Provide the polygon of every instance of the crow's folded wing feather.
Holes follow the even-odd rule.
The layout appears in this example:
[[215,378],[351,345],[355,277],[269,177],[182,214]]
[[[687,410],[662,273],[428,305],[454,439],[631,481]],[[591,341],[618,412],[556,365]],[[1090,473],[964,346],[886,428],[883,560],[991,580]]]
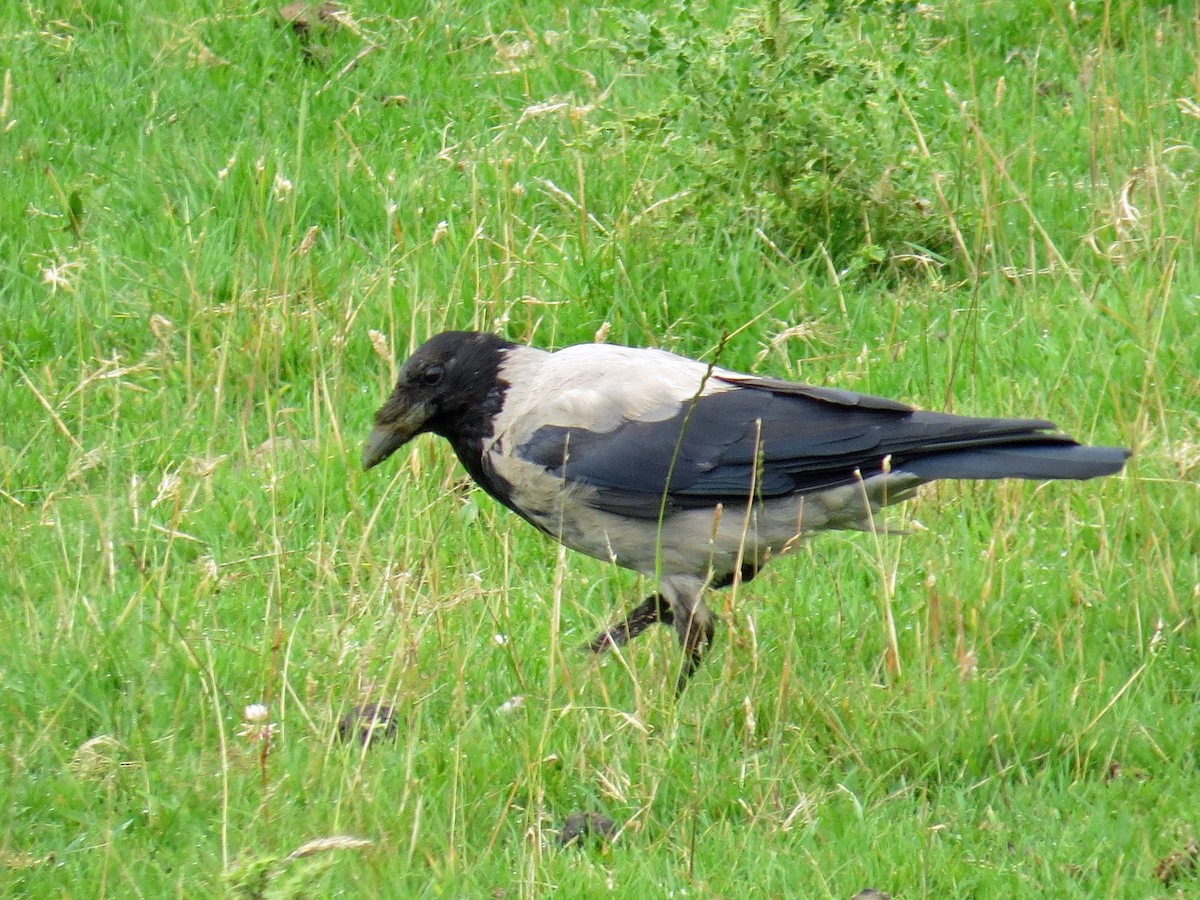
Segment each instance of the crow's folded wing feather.
[[1045,432],[1054,426],[1046,421],[963,417],[919,411],[893,401],[854,393],[721,373],[719,389],[681,403],[673,417],[647,422],[633,418],[605,432],[550,424],[534,430],[515,450],[521,457],[570,482],[594,487],[588,502],[601,509],[639,517],[658,517],[665,501],[667,509],[739,503],[751,496],[770,498],[815,491],[847,483],[880,470],[889,455],[894,468],[906,460],[969,449],[1019,445],[1074,444],[1069,437]]

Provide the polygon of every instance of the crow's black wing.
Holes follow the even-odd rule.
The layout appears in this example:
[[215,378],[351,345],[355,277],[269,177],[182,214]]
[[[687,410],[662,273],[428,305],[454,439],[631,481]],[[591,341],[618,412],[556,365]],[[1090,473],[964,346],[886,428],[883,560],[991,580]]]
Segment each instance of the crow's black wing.
[[[598,508],[634,517],[657,518],[665,500],[667,509],[741,503],[752,495],[767,498],[812,492],[852,482],[881,470],[887,457],[893,470],[920,459],[924,469],[913,473],[926,480],[942,477],[1091,477],[1087,474],[1073,474],[1072,459],[1063,464],[1060,451],[1079,446],[1067,436],[1046,432],[1055,426],[1044,420],[973,418],[921,411],[882,398],[770,380],[732,377],[719,379],[730,386],[682,403],[674,416],[656,421],[629,420],[609,431],[597,432],[577,427],[543,426],[517,447],[517,454],[566,480],[596,488],[589,503]],[[1042,476],[1036,460],[1013,473],[1005,458],[1038,446],[1058,464]],[[965,451],[975,451],[968,465],[949,464]]]

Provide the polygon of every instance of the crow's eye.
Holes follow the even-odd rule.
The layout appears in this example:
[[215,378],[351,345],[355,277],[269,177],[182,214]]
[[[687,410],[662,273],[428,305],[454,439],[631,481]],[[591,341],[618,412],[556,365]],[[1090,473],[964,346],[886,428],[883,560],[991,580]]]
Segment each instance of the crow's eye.
[[428,367],[422,374],[421,377],[422,382],[427,386],[434,386],[440,383],[444,375],[444,367],[437,365]]

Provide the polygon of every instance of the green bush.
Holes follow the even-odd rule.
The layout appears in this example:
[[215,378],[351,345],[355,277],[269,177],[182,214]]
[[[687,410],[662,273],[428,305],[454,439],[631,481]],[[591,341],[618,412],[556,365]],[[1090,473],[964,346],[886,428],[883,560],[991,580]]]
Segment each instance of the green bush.
[[826,251],[840,270],[865,263],[871,270],[901,255],[937,256],[951,250],[951,230],[932,190],[930,161],[922,156],[901,99],[926,90],[921,52],[903,14],[888,4],[872,4],[867,17],[861,3],[840,3],[837,13],[807,6],[786,11],[778,0],[768,0],[760,8],[740,14],[721,32],[699,27],[686,4],[657,21],[638,14],[625,20],[629,54],[673,68],[679,89],[650,116],[672,162],[693,193],[692,209],[714,224],[748,223],[761,229],[785,254],[800,259]]

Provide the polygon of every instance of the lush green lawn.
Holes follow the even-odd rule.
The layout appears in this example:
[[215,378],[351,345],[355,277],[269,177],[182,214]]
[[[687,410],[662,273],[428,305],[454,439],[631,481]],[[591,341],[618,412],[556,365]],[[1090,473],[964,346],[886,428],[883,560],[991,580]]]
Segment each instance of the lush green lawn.
[[[870,885],[899,897],[1166,896],[1198,890],[1182,863],[1166,888],[1154,869],[1200,829],[1200,489],[1200,59],[1193,3],[973,1],[780,17],[770,1],[744,14],[723,2],[653,5],[494,0],[347,4],[338,21],[298,36],[264,3],[50,2],[0,5],[0,639],[0,892],[5,896],[520,896],[788,896],[845,898]],[[480,327],[550,347],[607,337],[711,358],[724,335],[723,365],[877,393],[964,413],[1048,416],[1080,439],[1135,449],[1124,475],[1090,483],[950,485],[932,489],[899,514],[900,536],[826,535],[714,604],[726,617],[713,654],[678,704],[670,693],[678,653],[665,629],[598,664],[576,649],[616,612],[651,588],[629,573],[562,551],[472,487],[443,443],[423,439],[382,470],[359,472],[358,446],[406,351],[442,327]],[[392,705],[399,735],[366,750],[337,740],[339,718],[367,701]],[[613,841],[559,849],[555,830],[581,809],[616,821]],[[800,46],[815,81],[795,95],[772,67]],[[887,612],[896,619],[899,671],[885,664]],[[275,730],[243,721],[245,706],[262,703]]]

